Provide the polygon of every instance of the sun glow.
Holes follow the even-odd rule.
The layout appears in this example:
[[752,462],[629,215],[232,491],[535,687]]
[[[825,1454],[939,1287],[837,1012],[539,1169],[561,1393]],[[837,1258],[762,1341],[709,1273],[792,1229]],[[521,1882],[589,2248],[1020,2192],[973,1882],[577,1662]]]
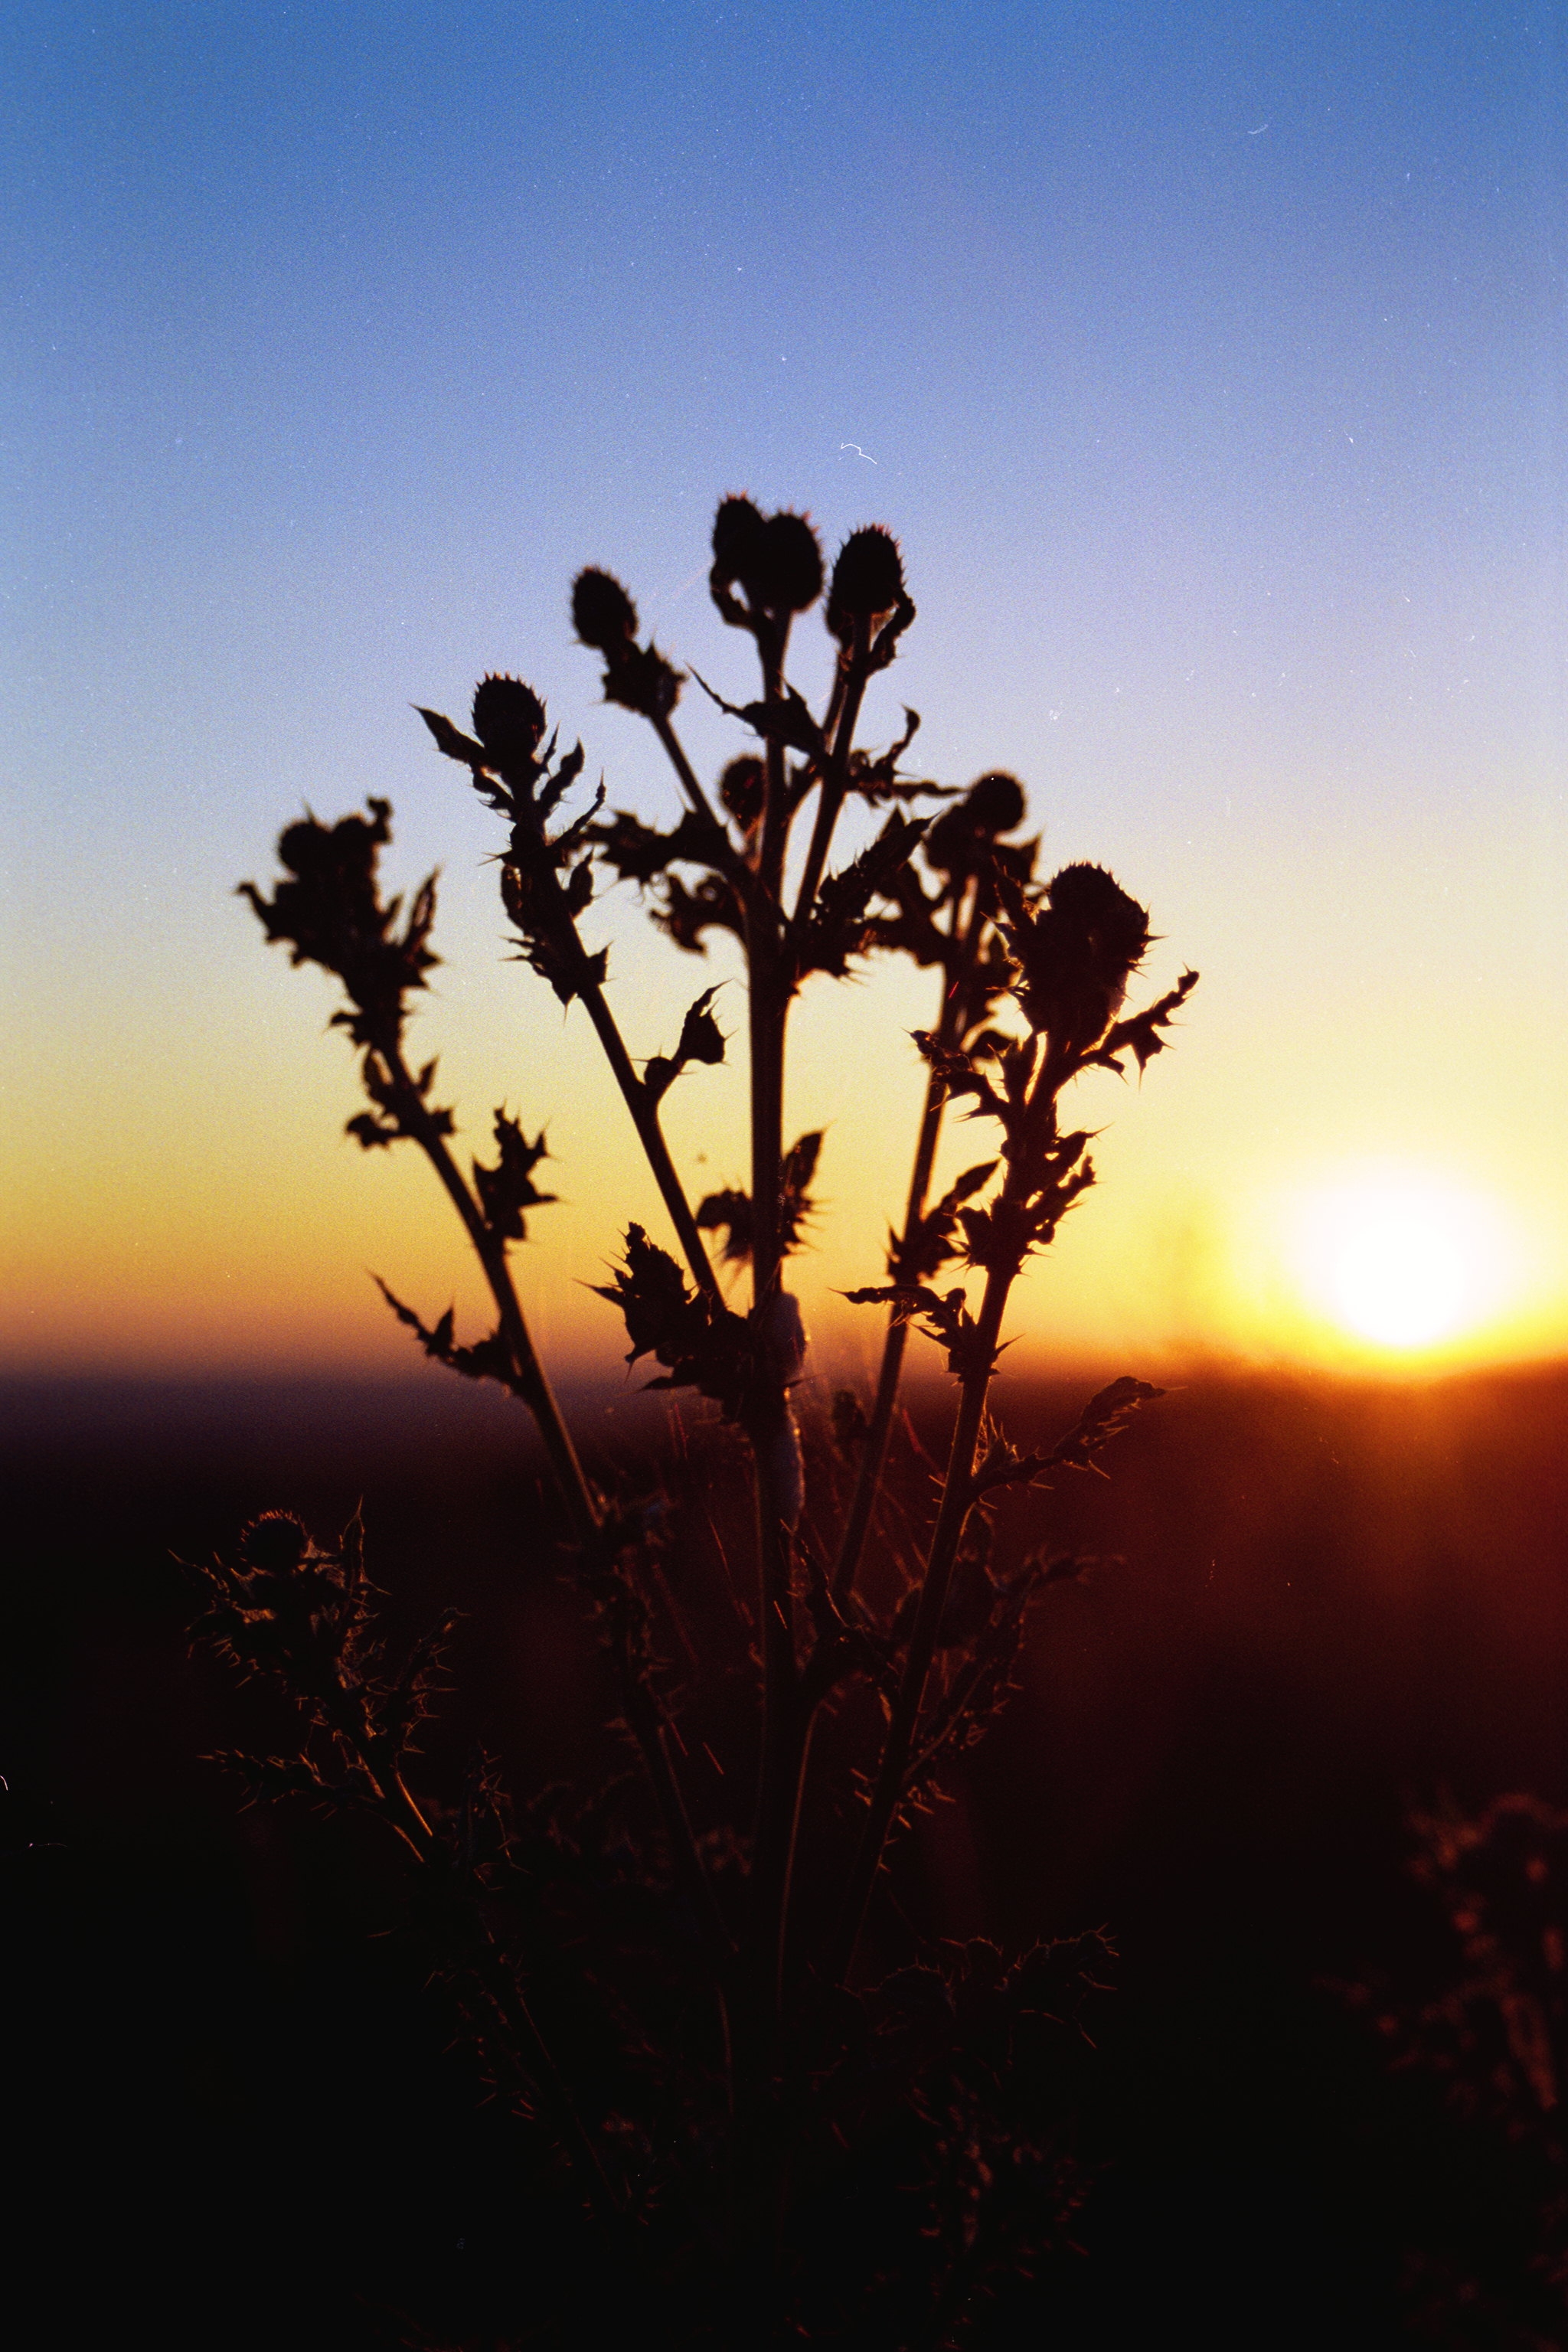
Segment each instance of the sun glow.
[[1312,1307],[1339,1328],[1382,1349],[1406,1353],[1436,1348],[1474,1330],[1500,1311],[1513,1285],[1513,1250],[1504,1220],[1495,1203],[1435,1174],[1385,1167],[1350,1174],[1310,1194],[1299,1203],[1297,1265],[1302,1290]]

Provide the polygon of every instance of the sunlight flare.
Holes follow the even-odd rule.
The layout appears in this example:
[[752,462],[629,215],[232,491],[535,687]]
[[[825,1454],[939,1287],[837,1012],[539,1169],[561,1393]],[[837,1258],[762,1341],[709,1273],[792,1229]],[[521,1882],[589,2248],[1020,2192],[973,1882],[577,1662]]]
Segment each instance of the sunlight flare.
[[1342,1330],[1380,1349],[1406,1353],[1430,1349],[1470,1332],[1500,1311],[1513,1285],[1514,1252],[1505,1220],[1497,1203],[1435,1172],[1397,1167],[1380,1167],[1351,1172],[1302,1197],[1298,1203],[1296,1264],[1301,1288],[1311,1307]]

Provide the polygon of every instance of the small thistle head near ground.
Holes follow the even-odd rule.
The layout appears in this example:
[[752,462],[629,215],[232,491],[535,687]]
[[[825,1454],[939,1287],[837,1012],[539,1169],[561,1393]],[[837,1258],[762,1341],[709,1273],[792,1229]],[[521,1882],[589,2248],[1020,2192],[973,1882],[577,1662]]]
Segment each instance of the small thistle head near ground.
[[310,1538],[301,1521],[293,1513],[283,1510],[266,1511],[244,1528],[239,1538],[240,1559],[247,1569],[266,1577],[286,1577],[300,1566],[309,1549]]

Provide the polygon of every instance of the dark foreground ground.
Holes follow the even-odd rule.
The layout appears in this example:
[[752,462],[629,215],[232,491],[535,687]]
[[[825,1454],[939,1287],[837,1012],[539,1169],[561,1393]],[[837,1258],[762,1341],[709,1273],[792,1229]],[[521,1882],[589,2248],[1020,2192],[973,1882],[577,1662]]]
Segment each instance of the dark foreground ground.
[[[900,1898],[931,1928],[1018,1942],[1105,1925],[1122,1952],[1079,2142],[1104,2176],[1047,2305],[1019,2307],[1008,2341],[1074,2348],[1189,2336],[1210,2346],[1390,2346],[1413,2340],[1539,2348],[1563,2340],[1526,2269],[1540,2181],[1526,2153],[1454,2115],[1420,2074],[1390,2072],[1384,2044],[1335,1986],[1371,1980],[1397,2003],[1440,1983],[1451,1956],[1433,1902],[1409,1877],[1408,1808],[1445,1791],[1473,1807],[1513,1788],[1568,1804],[1568,1370],[1543,1370],[1407,1391],[1197,1375],[1119,1444],[1110,1484],[1083,1479],[1054,1499],[1058,1539],[1124,1558],[1053,1595],[1014,1711],[902,1860]],[[282,1502],[332,1532],[362,1496],[375,1569],[406,1632],[451,1602],[468,1612],[432,1768],[482,1736],[518,1787],[594,1769],[603,1693],[570,1596],[527,1560],[538,1507],[505,1403],[434,1378],[397,1390],[70,1386],[12,1390],[7,1405],[4,1693],[7,2136],[18,2170],[6,2206],[8,2292],[47,2317],[27,2342],[374,2348],[408,2339],[391,2313],[462,2305],[466,2271],[529,2257],[508,2204],[507,2131],[384,1926],[395,1905],[378,1864],[325,1822],[244,1811],[203,1752],[265,1737],[263,1703],[185,1651],[186,1590],[168,1557],[227,1546],[247,1515]],[[664,1439],[652,1402],[580,1406],[589,1442],[625,1454]],[[1082,1401],[1079,1388],[1009,1397],[1014,1429],[1058,1428]]]

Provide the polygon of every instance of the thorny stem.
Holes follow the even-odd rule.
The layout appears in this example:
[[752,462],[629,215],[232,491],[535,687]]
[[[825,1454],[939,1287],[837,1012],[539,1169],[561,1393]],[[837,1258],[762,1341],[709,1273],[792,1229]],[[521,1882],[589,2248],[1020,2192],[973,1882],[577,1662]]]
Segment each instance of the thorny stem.
[[721,823],[699,780],[667,714],[650,713],[650,720],[694,812],[712,825],[721,837],[726,839]]
[[733,1946],[697,1848],[689,1816],[668,1754],[668,1728],[662,1709],[633,1654],[627,1633],[623,1626],[615,1643],[616,1664],[628,1724],[647,1762],[670,1844],[674,1866],[718,1971],[728,1967]]
[[[885,1337],[876,1399],[862,1449],[855,1490],[832,1579],[833,1599],[841,1604],[851,1593],[879,1491],[908,1339],[908,1319],[890,1312]],[[969,992],[985,917],[989,910],[983,884],[976,882],[966,921],[961,926],[961,907],[953,908],[952,931],[961,940],[955,970],[949,971],[934,1039],[939,1051],[962,1034],[969,1010]],[[946,1091],[934,1068],[929,1073],[900,1242],[908,1245],[924,1213],[942,1125]]]
[[[591,2203],[613,2225],[624,2220],[623,2207],[531,2007],[482,1916],[478,1885],[467,1887],[479,1948],[467,1955],[468,1971],[501,2028],[500,2049],[522,2053],[527,2080],[542,2096],[555,2128],[565,2144]],[[363,1718],[357,1723],[341,1707],[333,1709],[338,1729],[358,1758],[377,1797],[382,1816],[424,1869],[438,1878],[447,1877],[450,1859],[403,1779],[391,1739],[368,1736]]]
[[588,1547],[600,1528],[599,1510],[527,1328],[507,1263],[505,1244],[492,1232],[424,1103],[396,1040],[383,1040],[374,1049],[394,1081],[403,1129],[424,1150],[458,1213],[486,1276],[522,1394],[535,1419],[578,1546]]
[[[777,1458],[788,1437],[788,1400],[769,1378],[755,1430],[764,1695],[753,1869],[759,1969],[769,1972],[764,2005],[777,2021],[784,1994],[791,1888],[811,1732],[811,1714],[802,1704],[791,1582],[793,1543],[779,1509]],[[782,1102],[784,1034],[797,973],[786,925],[781,970],[770,920],[766,954],[759,960],[757,925],[749,930],[752,1015],[752,1036],[755,1312],[763,1319],[779,1286],[778,1198],[782,1170]],[[844,801],[855,732],[869,675],[869,625],[858,621],[850,653],[837,672],[830,719],[836,720],[795,916],[797,926],[808,920]],[[761,874],[782,918],[784,870],[791,815],[784,747],[769,739]],[[768,701],[783,698],[785,631],[774,641],[759,638]]]
[[[489,1282],[521,1388],[539,1427],[580,1550],[590,1551],[600,1530],[600,1513],[526,1328],[506,1260],[505,1246],[492,1233],[425,1107],[397,1045],[376,1049],[397,1087],[404,1126],[426,1151],[459,1214]],[[657,1705],[628,1658],[624,1663],[628,1719],[654,1789],[675,1863],[709,1941],[724,1934],[666,1748]]]
[[721,1304],[721,1292],[661,1129],[656,1105],[650,1098],[647,1086],[636,1071],[601,985],[595,981],[582,981],[578,991],[624,1097],[666,1207],[699,1287],[715,1307]]
[[722,2063],[731,2111],[734,2100],[732,2042],[726,1985],[735,1950],[700,1855],[668,1752],[668,1730],[661,1706],[633,1655],[627,1628],[621,1626],[616,1643],[616,1666],[627,1720],[650,1776],[677,1874],[708,1951],[712,1975]]
[[845,682],[837,730],[823,778],[818,805],[796,903],[795,920],[798,926],[809,920],[833,835],[846,796],[849,760],[862,701],[871,674],[868,660],[869,624],[857,620],[852,649],[845,671]]
[[847,1977],[888,1835],[903,1792],[904,1779],[959,1545],[972,1504],[971,1480],[990,1380],[990,1366],[1014,1274],[1011,1270],[994,1269],[988,1277],[974,1341],[979,1365],[965,1377],[955,1420],[940,1511],[931,1540],[914,1628],[886,1738],[879,1771],[868,1810],[829,1965],[829,1980],[838,1983]]
[[[841,1984],[848,1976],[888,1837],[902,1800],[923,1697],[943,1619],[954,1563],[974,1496],[973,1482],[975,1458],[1006,1301],[1023,1264],[1023,1250],[990,1268],[963,1380],[942,1494],[900,1687],[892,1707],[877,1780],[867,1811],[829,1962],[829,1981]],[[1022,1205],[1029,1196],[1041,1148],[1054,1129],[1056,1096],[1074,1065],[1053,1050],[1048,1052],[1033,1092],[1001,1197]]]
[[[753,1318],[757,1332],[759,1375],[749,1430],[755,1461],[759,1604],[763,1688],[752,1879],[758,1971],[776,1950],[790,1842],[789,1812],[798,1719],[798,1668],[792,1587],[793,1540],[785,1521],[782,1481],[792,1433],[774,1326],[781,1290],[780,1186],[782,1182],[784,1050],[793,978],[783,950],[769,872],[781,873],[788,830],[784,747],[771,741],[766,746],[767,788],[761,866],[764,885],[747,925],[751,1076]],[[763,657],[768,700],[782,698],[782,646],[768,646]],[[755,1992],[764,2015],[776,2011],[776,1969]]]
[[[784,744],[770,736],[764,745],[766,789],[758,870],[763,894],[782,913],[784,862],[793,812],[787,799],[787,767]],[[784,700],[784,664],[790,624],[787,616],[775,627],[768,624],[759,626],[757,640],[764,683],[764,700],[771,705]]]

